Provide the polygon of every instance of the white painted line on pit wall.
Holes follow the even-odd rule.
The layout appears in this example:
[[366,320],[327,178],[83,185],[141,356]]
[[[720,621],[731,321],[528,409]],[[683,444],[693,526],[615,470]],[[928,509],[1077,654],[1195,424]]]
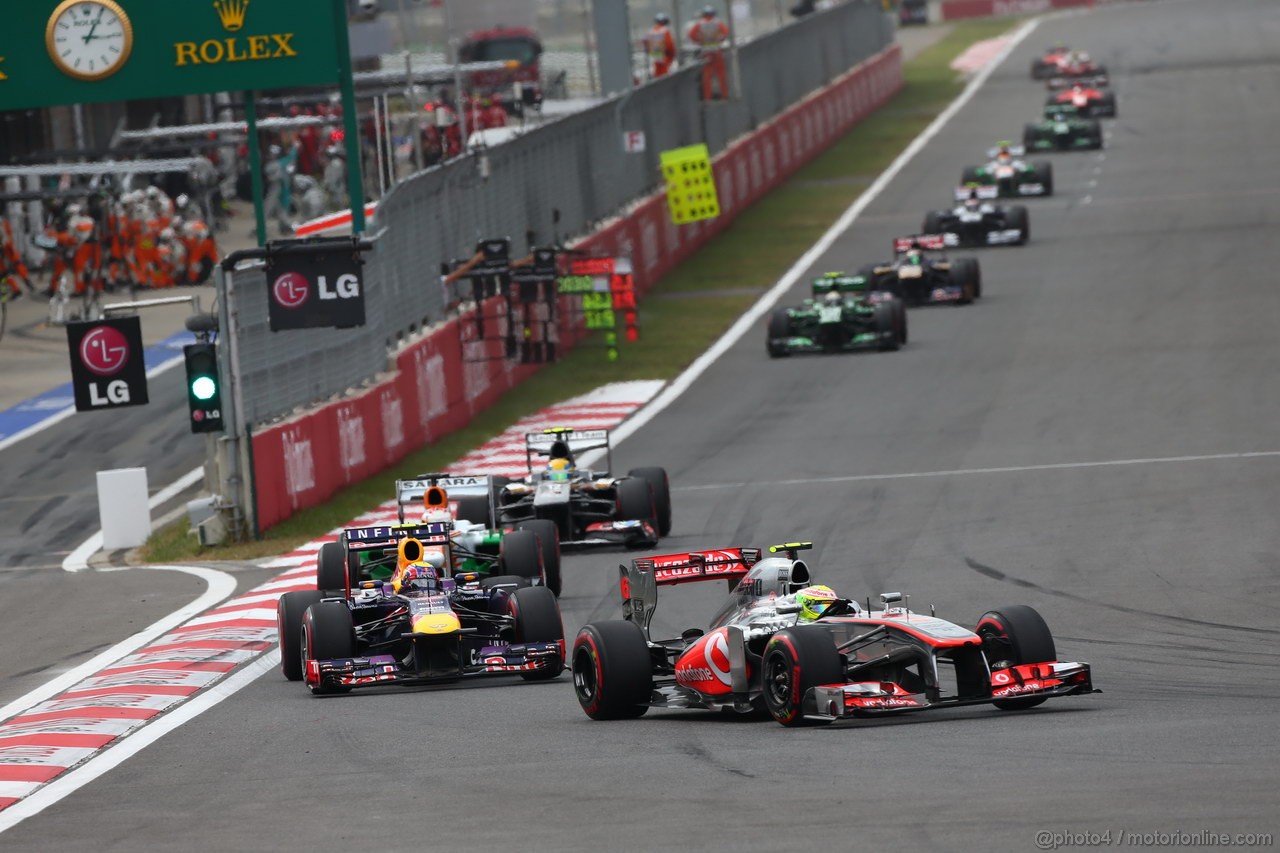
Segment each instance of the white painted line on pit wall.
[[855,475],[798,479],[698,485],[675,487],[674,491],[735,490],[750,486],[771,487],[794,485],[811,485],[950,477],[972,475],[983,475],[1097,468],[1137,466],[1213,461],[1223,461],[1280,457],[1280,451],[1247,452],[1160,457],[996,467],[885,474]]
[[712,347],[700,356],[650,403],[625,422],[611,434],[612,443],[618,444],[635,433],[679,398],[713,364],[753,328],[777,302],[799,279],[851,226],[888,185],[973,97],[991,75],[1038,25],[1041,19],[1037,17],[1027,22],[1015,32],[1001,52],[974,77],[956,99],[924,130],[913,141],[816,242],[783,275],[778,282],[739,318]]

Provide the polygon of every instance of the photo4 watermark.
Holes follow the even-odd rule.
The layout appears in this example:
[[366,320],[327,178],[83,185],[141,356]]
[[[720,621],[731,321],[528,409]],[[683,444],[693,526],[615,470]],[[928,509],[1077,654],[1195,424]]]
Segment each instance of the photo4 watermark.
[[1035,846],[1041,850],[1056,850],[1069,848],[1120,847],[1156,848],[1165,847],[1227,847],[1262,848],[1275,846],[1273,833],[1243,833],[1221,832],[1209,830],[1153,832],[1142,832],[1119,829],[1100,831],[1064,831],[1038,830],[1035,836]]

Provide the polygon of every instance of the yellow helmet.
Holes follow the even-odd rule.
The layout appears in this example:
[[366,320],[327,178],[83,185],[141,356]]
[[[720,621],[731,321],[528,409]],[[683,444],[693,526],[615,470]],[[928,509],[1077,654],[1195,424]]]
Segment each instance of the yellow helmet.
[[546,472],[546,479],[556,481],[565,481],[569,480],[574,469],[574,464],[569,459],[561,458],[550,459],[550,461],[547,466]]
[[800,619],[804,621],[813,621],[819,618],[831,605],[838,597],[834,590],[824,585],[808,586],[796,593],[796,600],[800,607]]

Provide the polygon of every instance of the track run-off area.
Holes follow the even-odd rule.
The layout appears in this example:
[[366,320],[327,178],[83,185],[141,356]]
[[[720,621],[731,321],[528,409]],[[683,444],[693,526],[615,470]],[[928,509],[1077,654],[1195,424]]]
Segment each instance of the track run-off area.
[[[113,769],[0,834],[0,849],[20,851],[249,850],[799,850],[803,849],[1034,850],[1057,837],[1109,833],[1273,833],[1280,821],[1275,703],[1280,699],[1280,526],[1275,522],[1280,485],[1280,295],[1270,274],[1280,205],[1280,41],[1280,5],[1268,0],[1151,0],[1042,19],[936,133],[800,267],[778,304],[798,302],[810,276],[888,259],[893,237],[917,231],[926,210],[946,206],[963,169],[1038,114],[1046,93],[1027,74],[1034,53],[1061,40],[1108,64],[1120,106],[1103,151],[1053,155],[1056,195],[1028,201],[1032,240],[1024,247],[955,252],[981,258],[984,296],[975,306],[913,309],[908,346],[896,353],[769,360],[762,318],[676,386],[664,408],[631,421],[614,453],[614,469],[662,464],[672,475],[675,524],[663,552],[812,539],[816,580],[858,599],[891,590],[911,594],[913,607],[965,625],[1001,604],[1033,605],[1054,631],[1061,659],[1090,661],[1099,695],[1057,700],[1020,714],[979,707],[799,730],[705,712],[652,711],[637,721],[591,722],[578,707],[567,674],[551,684],[499,679],[417,690],[373,690],[321,700],[269,667],[274,654],[231,675],[223,694]],[[568,637],[587,621],[618,617],[617,564],[632,554],[591,552],[565,556],[561,607]],[[59,612],[57,584],[106,583],[107,573],[46,578],[27,615],[0,629],[9,658],[42,636],[75,632],[79,616]],[[705,625],[724,592],[720,583],[662,589],[654,635]]]

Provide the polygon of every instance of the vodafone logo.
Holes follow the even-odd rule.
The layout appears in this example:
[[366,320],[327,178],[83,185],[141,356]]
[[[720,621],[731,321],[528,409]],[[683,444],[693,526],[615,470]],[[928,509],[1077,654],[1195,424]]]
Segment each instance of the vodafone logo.
[[310,285],[306,278],[297,272],[288,272],[277,278],[272,287],[274,297],[277,303],[283,307],[291,309],[295,309],[303,305],[310,296]]
[[80,356],[82,364],[92,373],[101,377],[111,376],[119,372],[128,362],[130,351],[128,341],[122,332],[110,326],[99,326],[88,332],[80,343]]

